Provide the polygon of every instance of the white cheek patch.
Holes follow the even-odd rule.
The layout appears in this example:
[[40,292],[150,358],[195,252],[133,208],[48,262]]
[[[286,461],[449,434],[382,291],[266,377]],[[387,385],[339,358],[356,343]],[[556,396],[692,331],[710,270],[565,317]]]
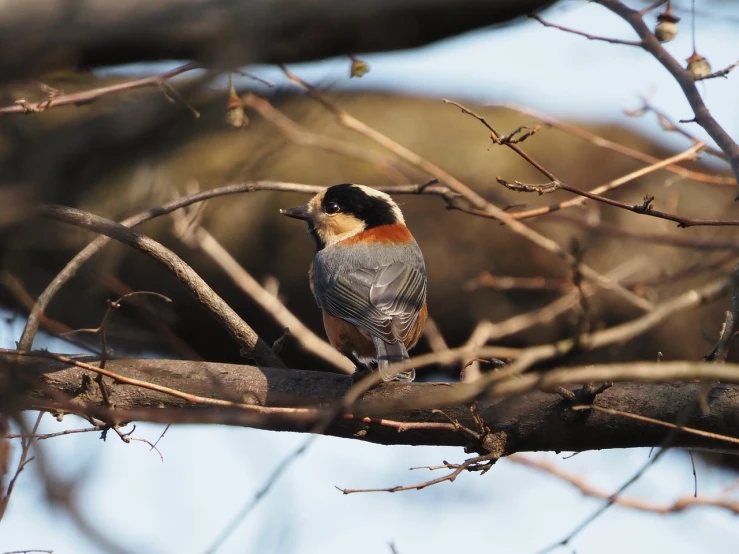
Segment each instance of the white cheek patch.
[[326,246],[330,246],[348,238],[352,237],[365,230],[365,226],[363,222],[353,217],[340,214],[332,216],[321,213],[317,215],[314,225],[317,233]]

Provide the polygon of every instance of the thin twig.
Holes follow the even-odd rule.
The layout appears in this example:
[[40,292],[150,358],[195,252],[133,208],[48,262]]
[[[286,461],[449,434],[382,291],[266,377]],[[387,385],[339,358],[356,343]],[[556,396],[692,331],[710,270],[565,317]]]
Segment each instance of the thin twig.
[[[641,204],[630,204],[589,192],[559,182],[555,184],[557,189],[573,193],[582,197],[579,202],[568,201],[557,205],[523,213],[525,217],[531,217],[532,211],[537,215],[560,209],[564,204],[574,205],[585,199],[590,199],[635,213],[675,222],[677,223],[679,228],[684,228],[696,226],[739,226],[739,220],[693,218],[665,212],[653,208],[654,197],[647,195]],[[506,188],[518,192],[538,192],[543,188],[547,193],[552,183],[546,183],[542,185],[522,184],[518,182],[510,183],[498,177],[497,181]],[[521,216],[519,212],[514,216]]]
[[367,148],[358,146],[346,141],[312,132],[300,125],[272,106],[270,102],[252,93],[248,93],[241,98],[244,105],[258,112],[263,117],[277,127],[283,135],[297,145],[311,147],[338,154],[373,165],[393,182],[398,184],[407,182],[409,177],[408,172],[391,157]]
[[[507,188],[521,192],[537,192],[541,194],[560,189],[579,195],[584,198],[568,201],[552,206],[529,211],[510,214],[519,219],[540,215],[571,206],[581,204],[588,198],[639,214],[647,215],[676,222],[679,227],[702,226],[739,226],[739,220],[724,220],[693,218],[685,217],[656,210],[651,207],[651,200],[639,205],[632,205],[605,197],[600,194],[654,170],[659,169],[683,159],[688,159],[704,147],[703,143],[694,144],[690,149],[669,159],[642,169],[590,191],[584,191],[566,184],[532,158],[515,144],[508,141],[500,142],[513,150],[549,179],[551,181],[542,185],[526,185],[518,183],[512,184],[498,177],[498,182]],[[479,115],[460,104],[444,98],[444,102],[458,107],[462,112],[475,118],[490,130],[494,141],[499,140],[500,135],[487,121],[484,117]]]
[[597,405],[578,405],[571,408],[576,411],[594,411],[616,416],[623,417],[640,421],[678,431],[682,433],[690,434],[707,438],[713,439],[731,444],[735,444],[739,445],[739,438],[726,435],[718,434],[668,422],[663,421],[648,417],[615,409],[602,407]]
[[463,284],[463,289],[467,291],[473,291],[481,288],[485,288],[504,291],[511,290],[550,291],[561,291],[570,289],[572,286],[572,282],[562,279],[550,279],[543,277],[524,277],[504,276],[494,275],[487,271],[483,271],[474,279],[468,281]]
[[448,474],[441,477],[416,484],[383,488],[361,489],[352,489],[335,487],[345,495],[356,493],[381,492],[398,492],[412,490],[420,490],[444,482],[454,482],[459,475],[465,471],[479,471],[481,475],[490,470],[499,457],[499,453],[490,453],[468,459],[461,464],[445,464],[447,468],[453,470]]
[[739,65],[739,61],[738,61],[722,69],[705,76],[696,78],[696,81],[705,80],[722,77],[727,77],[730,72]]
[[[705,144],[697,137],[671,118],[663,111],[652,104],[647,97],[641,97],[642,106],[636,109],[624,110],[625,115],[632,117],[639,117],[647,113],[653,113],[656,117],[659,124],[662,129],[669,132],[675,132],[683,136],[694,144],[703,144],[703,151],[723,161],[729,161],[726,153],[721,150],[710,145]],[[736,185],[736,181],[732,178],[731,183]]]
[[[146,322],[152,326],[158,337],[170,345],[174,352],[184,359],[191,360],[204,360],[204,358],[185,341],[176,334],[165,320],[162,310],[153,308],[146,300],[133,295],[129,300],[131,305],[140,312]],[[106,272],[99,276],[101,284],[120,296],[127,295],[135,291],[118,278],[110,273]]]
[[[531,108],[508,103],[502,104],[491,104],[511,109],[532,117],[549,126],[585,140],[598,147],[607,149],[649,164],[658,164],[661,160],[651,155],[625,145],[607,139],[588,130],[563,121],[537,111]],[[665,170],[696,181],[720,185],[736,186],[736,179],[732,177],[713,175],[685,168],[674,163],[664,167]],[[705,150],[709,150],[707,145]]]
[[103,317],[100,325],[96,328],[90,328],[76,329],[65,332],[62,337],[66,339],[72,334],[81,333],[89,333],[99,335],[99,339],[101,344],[101,352],[100,367],[104,368],[108,357],[107,342],[107,330],[114,311],[119,308],[122,302],[127,299],[137,295],[151,295],[159,298],[167,302],[172,302],[171,299],[159,293],[151,291],[133,291],[124,295],[113,301],[108,301],[108,307]]
[[624,491],[635,482],[669,450],[663,447],[657,453],[654,457],[649,459],[645,464],[614,493],[606,497],[607,502],[585,519],[577,526],[565,537],[561,540],[540,551],[539,554],[545,554],[559,547],[568,545],[575,537],[612,506],[615,505],[622,492]]
[[[614,499],[614,504],[620,507],[633,509],[646,512],[661,514],[677,513],[693,507],[713,507],[725,510],[735,514],[739,514],[739,501],[724,497],[710,498],[702,498],[695,496],[682,496],[670,504],[658,504],[648,500],[635,497],[619,496]],[[551,462],[517,454],[506,457],[506,461],[525,466],[547,474],[571,485],[584,495],[603,500],[608,500],[612,495],[595,487],[579,475],[568,471]]]
[[698,498],[698,479],[696,465],[695,461],[695,457],[692,449],[688,449],[688,451],[691,463],[692,472],[694,480],[694,498]]
[[52,108],[71,105],[80,106],[91,103],[103,96],[115,93],[153,86],[162,87],[167,80],[186,72],[202,67],[196,63],[189,63],[158,75],[127,81],[120,83],[96,88],[86,91],[70,94],[61,94],[40,102],[32,103],[22,100],[16,101],[15,105],[0,108],[0,115],[37,113],[46,111]]
[[[663,169],[673,163],[692,158],[700,147],[694,146],[685,151],[669,158],[655,163],[603,184],[588,191],[582,191],[558,181],[556,183],[556,190],[564,190],[578,194],[579,198],[569,199],[556,204],[512,213],[513,218],[526,219],[585,204],[588,198],[607,203],[615,202],[600,195],[656,171]],[[524,187],[518,187],[518,192],[538,192],[538,185],[527,185],[532,190],[528,190]],[[508,183],[498,178],[499,183],[509,188]],[[633,206],[625,204],[626,208],[631,210]]]
[[530,14],[528,17],[537,21],[544,26],[554,28],[569,33],[584,37],[589,40],[600,41],[615,44],[642,47],[642,41],[633,41],[600,36],[594,35],[556,24],[544,20],[536,14]]
[[31,438],[39,441],[66,435],[83,433],[94,432],[99,432],[101,429],[97,426],[77,429],[71,429],[52,433],[44,434],[26,435],[22,434],[10,434],[6,436],[9,439],[22,438],[20,439]]
[[316,436],[311,436],[297,449],[286,457],[278,464],[259,490],[254,495],[251,499],[226,526],[219,534],[216,539],[205,552],[205,554],[214,554],[228,538],[248,517],[253,510],[266,495],[280,478],[292,465],[314,442]]
[[29,456],[31,447],[35,441],[35,437],[42,418],[45,412],[40,410],[33,427],[29,433],[21,433],[21,454],[14,474],[9,482],[5,492],[0,498],[0,520],[1,522],[5,514],[12,494],[18,479],[21,473],[25,468],[27,464],[35,459]]

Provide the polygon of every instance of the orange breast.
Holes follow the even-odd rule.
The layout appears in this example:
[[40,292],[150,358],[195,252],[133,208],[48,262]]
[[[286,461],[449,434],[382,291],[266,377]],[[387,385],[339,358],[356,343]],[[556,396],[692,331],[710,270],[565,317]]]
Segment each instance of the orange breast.
[[[341,319],[331,315],[323,310],[323,321],[326,334],[331,345],[344,355],[348,355],[353,352],[362,357],[376,357],[376,352],[370,334]],[[407,350],[412,349],[421,337],[428,314],[427,304],[423,305],[413,328],[404,342]]]
[[340,352],[347,356],[353,352],[362,357],[376,357],[374,345],[368,333],[339,318],[333,316],[324,310],[323,313],[323,321],[326,334],[330,344]]

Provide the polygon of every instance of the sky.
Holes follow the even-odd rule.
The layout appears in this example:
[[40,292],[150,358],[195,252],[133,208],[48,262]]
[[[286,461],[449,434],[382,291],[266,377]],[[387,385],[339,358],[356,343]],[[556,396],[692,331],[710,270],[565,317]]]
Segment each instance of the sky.
[[[365,488],[406,484],[430,478],[428,472],[408,471],[408,467],[463,461],[464,453],[455,448],[382,446],[319,436],[217,553],[389,553],[391,540],[400,554],[482,550],[500,553],[533,553],[559,540],[600,505],[567,485],[502,459],[487,475],[463,474],[457,481],[414,492],[343,495],[334,487]],[[624,117],[623,110],[638,107],[640,95],[651,94],[651,101],[675,119],[689,118],[689,107],[669,74],[653,59],[638,49],[590,41],[529,22],[503,29],[478,32],[410,52],[361,56],[371,64],[371,72],[360,80],[347,81],[348,62],[344,59],[292,67],[308,80],[350,90],[366,88],[469,100],[481,103],[518,103],[558,117],[623,123],[679,149],[683,140],[662,133],[654,120]],[[83,477],[78,501],[95,525],[130,551],[157,554],[205,552],[225,526],[251,498],[280,461],[305,441],[305,435],[207,426],[173,427],[158,445],[164,460],[142,443],[124,444],[114,436],[104,443],[94,434],[71,435],[44,442],[45,451],[60,474]],[[673,553],[734,552],[739,541],[737,518],[707,507],[664,517],[617,508],[609,510],[560,552],[601,553],[664,551]],[[86,554],[100,552],[79,533],[63,512],[45,503],[32,465],[22,475],[0,529],[0,550],[51,549],[57,554]],[[717,69],[739,60],[739,6],[699,2],[696,38],[699,50]],[[565,460],[565,454],[544,453],[535,455],[554,461],[604,490],[614,491],[647,460],[648,449],[584,453]],[[693,491],[693,477],[688,454],[678,451],[669,453],[627,492],[666,503]],[[632,38],[627,26],[599,6],[568,0],[546,16],[549,20],[596,34]],[[699,84],[711,111],[733,137],[739,138],[739,70],[729,78]],[[699,493],[711,496],[737,477],[698,459]],[[666,47],[681,61],[692,52],[688,14],[683,13],[679,37]],[[0,324],[0,347],[11,348],[20,335],[21,321]],[[41,430],[47,432],[82,426],[70,416],[61,423],[46,415]],[[156,441],[162,426],[139,424],[135,435]],[[58,352],[76,352],[75,348],[48,337],[38,344]],[[256,66],[249,71],[282,83],[278,69]],[[697,125],[690,130],[703,137]]]

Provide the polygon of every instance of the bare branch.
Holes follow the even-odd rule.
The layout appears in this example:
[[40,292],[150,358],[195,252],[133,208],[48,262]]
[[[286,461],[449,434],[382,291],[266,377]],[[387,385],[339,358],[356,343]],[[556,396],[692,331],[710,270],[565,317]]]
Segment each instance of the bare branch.
[[[507,103],[498,105],[532,117],[549,126],[585,140],[598,147],[610,150],[649,164],[656,164],[662,162],[658,158],[625,145],[612,141],[583,128],[542,113],[528,107]],[[725,185],[736,186],[736,178],[710,174],[688,169],[672,163],[663,168],[668,171],[696,181],[719,185]],[[706,151],[711,151],[710,147],[706,146]]]
[[113,221],[73,208],[57,206],[50,206],[41,210],[40,214],[46,217],[67,223],[111,237],[148,255],[169,269],[198,301],[206,307],[242,347],[244,355],[255,359],[258,363],[276,367],[284,367],[280,359],[273,353],[269,347],[234,310],[209,287],[205,281],[182,260],[172,252],[154,240]]
[[[526,219],[543,215],[572,207],[584,205],[589,197],[601,202],[610,203],[610,199],[603,199],[602,193],[612,190],[658,170],[663,169],[673,163],[692,158],[701,147],[693,146],[687,150],[669,158],[657,162],[587,191],[581,191],[564,183],[557,181],[556,190],[564,190],[578,194],[580,198],[569,199],[553,205],[521,211],[514,212],[512,215],[518,219]],[[533,185],[522,185],[517,191],[528,192],[525,188]],[[633,208],[629,205],[628,209]]]
[[251,512],[268,493],[274,485],[299,457],[304,454],[311,445],[316,437],[312,436],[297,449],[286,457],[278,464],[260,489],[255,493],[253,497],[221,532],[213,543],[205,552],[205,554],[211,554],[217,551],[223,543],[248,517]]
[[356,493],[379,492],[397,492],[413,490],[420,490],[444,482],[454,482],[459,475],[465,471],[471,472],[476,471],[483,475],[490,470],[498,458],[495,453],[491,453],[471,458],[460,464],[451,464],[445,463],[445,468],[453,470],[449,474],[417,484],[391,487],[386,488],[360,489],[336,488],[345,495]]
[[50,95],[48,99],[40,102],[31,103],[24,100],[17,100],[14,105],[0,108],[0,116],[14,114],[28,114],[44,112],[50,109],[69,105],[80,106],[89,104],[101,97],[115,93],[149,87],[162,87],[167,80],[189,71],[200,68],[199,64],[189,63],[158,75],[131,80],[116,84],[100,87],[86,91],[70,94]]
[[[674,513],[697,507],[712,507],[739,514],[739,501],[725,497],[708,498],[687,495],[679,498],[670,504],[659,504],[649,500],[633,497],[619,496],[613,501],[616,506],[652,513],[663,514]],[[554,477],[571,485],[580,491],[583,495],[603,500],[609,499],[610,494],[596,487],[575,473],[569,472],[557,464],[523,455],[516,454],[509,457],[506,460],[516,464],[531,468]]]
[[739,65],[739,61],[738,61],[722,69],[712,73],[703,77],[696,78],[696,81],[706,80],[716,78],[723,77],[727,77],[730,72]]
[[0,522],[5,514],[12,494],[21,472],[25,469],[26,465],[32,461],[34,457],[30,456],[30,451],[31,447],[36,440],[35,436],[43,416],[44,412],[40,411],[37,416],[36,420],[33,427],[30,432],[21,438],[22,448],[18,463],[13,477],[11,478],[5,491],[0,498]]
[[684,68],[666,51],[643,21],[642,16],[639,12],[628,7],[618,0],[595,0],[595,2],[605,7],[626,21],[634,30],[641,39],[643,48],[655,57],[672,75],[680,87],[693,110],[696,122],[700,124],[727,156],[739,184],[739,146],[713,117],[703,101],[695,84],[695,80],[691,73]]
[[408,172],[402,167],[395,160],[388,156],[343,140],[315,133],[306,129],[273,107],[268,100],[259,97],[252,93],[248,93],[241,98],[243,105],[253,109],[277,127],[289,140],[299,145],[312,147],[362,161],[373,165],[393,182],[397,184],[408,182]]
[[529,15],[530,18],[536,20],[544,26],[554,28],[569,33],[584,37],[590,40],[606,42],[616,44],[641,47],[643,42],[639,41],[632,41],[607,37],[603,37],[590,34],[546,21],[537,15]]
[[[481,196],[466,185],[439,167],[362,122],[329,100],[309,84],[283,66],[286,77],[307,91],[309,95],[334,114],[341,125],[365,136],[388,150],[401,159],[427,173],[465,198],[474,209],[475,213],[496,219],[507,226],[515,233],[529,240],[538,246],[554,254],[570,265],[574,261],[571,255],[554,241],[523,224],[504,210],[487,201]],[[651,309],[651,303],[614,283],[587,265],[582,264],[581,269],[584,276],[592,280],[600,286],[611,290],[625,300],[645,311]],[[516,145],[509,141],[510,148],[519,149]],[[553,176],[551,180],[557,180]]]
[[[683,136],[694,144],[703,144],[703,151],[723,161],[729,161],[725,152],[710,145],[705,144],[693,134],[688,131],[682,126],[667,115],[666,113],[650,103],[646,97],[642,97],[642,106],[637,109],[627,110],[623,110],[626,115],[632,117],[638,117],[648,113],[653,113],[662,129],[669,132],[675,132]],[[736,185],[736,181],[732,179],[732,184]]]
[[590,191],[584,191],[566,184],[559,179],[511,141],[501,141],[500,135],[485,118],[456,102],[444,99],[444,102],[460,108],[462,112],[475,118],[491,131],[491,136],[494,142],[508,146],[549,179],[549,183],[538,185],[525,184],[520,182],[510,183],[498,177],[498,182],[507,188],[519,192],[535,192],[542,194],[563,190],[579,195],[584,198],[511,215],[515,218],[520,219],[544,214],[570,206],[582,204],[585,199],[590,199],[641,214],[677,222],[679,227],[686,227],[702,225],[707,226],[739,226],[739,220],[724,220],[693,218],[680,216],[653,209],[651,205],[652,198],[641,205],[631,205],[599,195],[600,193],[617,187],[637,177],[681,160],[690,158],[705,146],[699,142],[686,151],[660,163],[637,171],[624,177]]

